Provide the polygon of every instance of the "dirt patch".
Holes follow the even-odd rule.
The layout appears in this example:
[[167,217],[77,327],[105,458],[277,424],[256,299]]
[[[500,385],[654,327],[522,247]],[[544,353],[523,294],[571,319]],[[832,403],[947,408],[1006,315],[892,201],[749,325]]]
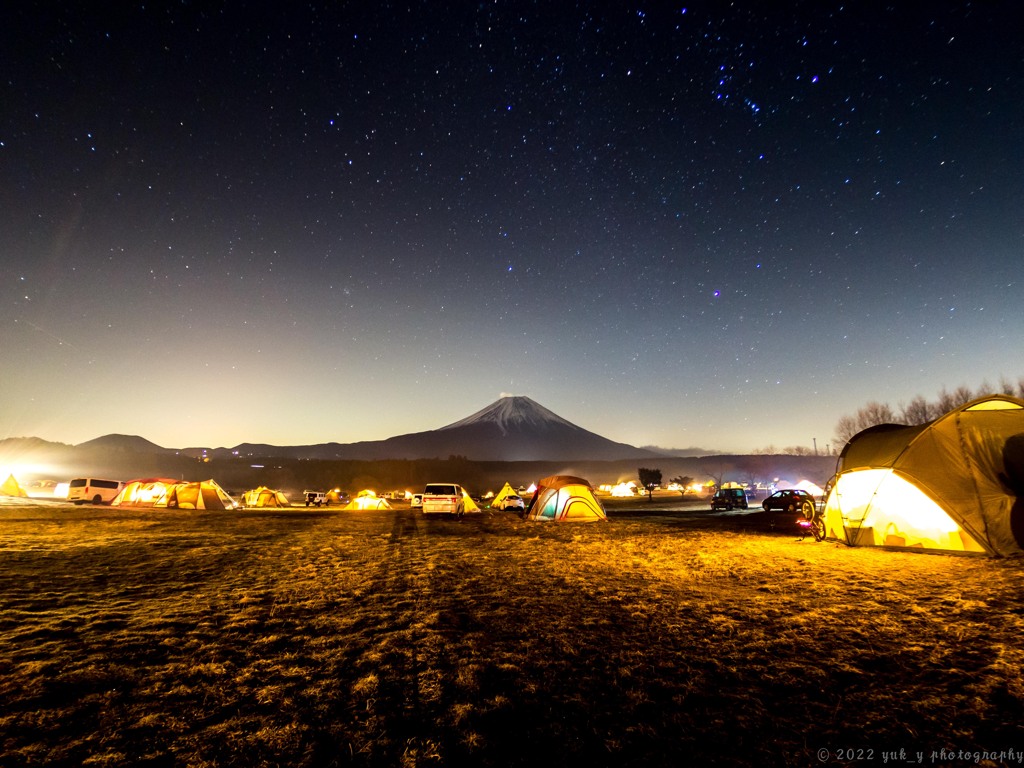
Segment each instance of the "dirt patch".
[[857,765],[903,751],[927,764],[969,765],[955,751],[996,753],[989,765],[1015,764],[1024,744],[1022,561],[907,554],[800,540],[784,515],[711,516],[699,510],[614,508],[607,524],[527,524],[511,514],[485,512],[460,521],[427,519],[412,511],[356,512],[294,510],[218,513],[30,505],[0,507],[0,763],[7,765],[592,765]]

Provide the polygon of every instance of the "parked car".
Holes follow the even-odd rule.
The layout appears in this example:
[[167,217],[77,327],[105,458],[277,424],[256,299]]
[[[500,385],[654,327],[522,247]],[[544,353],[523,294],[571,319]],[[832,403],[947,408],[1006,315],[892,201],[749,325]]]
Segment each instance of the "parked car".
[[762,502],[762,506],[765,511],[784,511],[794,513],[802,510],[805,504],[810,504],[813,510],[814,502],[814,497],[806,491],[798,489],[785,489],[777,491],[768,497]]
[[713,496],[711,502],[711,506],[712,510],[719,510],[748,509],[748,504],[745,490],[741,488],[718,489]]
[[305,504],[307,507],[311,505],[317,506],[317,507],[328,504],[326,493],[322,492],[305,490],[303,493]]
[[465,511],[464,492],[460,485],[452,483],[432,483],[425,486],[422,499],[422,510],[425,515],[438,514],[452,515],[461,518]]
[[502,510],[517,510],[521,511],[525,509],[525,502],[519,495],[510,494],[500,500],[496,508]]
[[332,504],[337,504],[341,506],[347,505],[350,500],[349,494],[339,488],[336,488],[326,492],[323,502],[325,506],[329,506]]

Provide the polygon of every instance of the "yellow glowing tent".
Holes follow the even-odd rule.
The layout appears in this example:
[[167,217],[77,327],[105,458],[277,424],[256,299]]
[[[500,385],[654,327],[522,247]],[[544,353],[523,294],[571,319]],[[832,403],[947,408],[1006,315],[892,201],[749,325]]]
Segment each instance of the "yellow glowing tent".
[[480,508],[470,496],[467,491],[463,488],[463,498],[464,502],[463,507],[464,513],[475,512],[481,512]]
[[12,473],[0,486],[0,496],[23,497],[28,497],[27,493],[20,485]]
[[881,425],[864,430],[849,441],[840,455],[824,511],[826,536],[855,545],[870,545],[921,550],[987,553],[991,555],[1011,555],[1024,553],[1024,400],[995,394],[972,401],[927,424],[915,426]]
[[374,491],[370,490],[362,490],[345,506],[341,508],[344,510],[378,510],[393,509],[386,499],[377,497]]
[[246,507],[290,507],[291,505],[285,494],[279,491],[267,488],[265,485],[243,493],[243,502]]
[[490,499],[489,506],[496,509],[499,505],[507,496],[518,495],[518,492],[512,488],[510,484],[507,481],[497,495]]
[[204,481],[176,483],[168,488],[166,493],[154,506],[171,508],[205,510],[220,510],[237,508],[237,504],[213,479]]
[[111,502],[111,506],[126,506],[149,507],[156,506],[160,500],[166,496],[168,488],[180,482],[174,479],[158,478],[146,478],[129,481]]
[[585,522],[607,520],[603,506],[594,494],[593,489],[589,482],[581,478],[563,475],[555,475],[539,480],[531,501],[523,514],[524,519],[546,521],[574,521]]

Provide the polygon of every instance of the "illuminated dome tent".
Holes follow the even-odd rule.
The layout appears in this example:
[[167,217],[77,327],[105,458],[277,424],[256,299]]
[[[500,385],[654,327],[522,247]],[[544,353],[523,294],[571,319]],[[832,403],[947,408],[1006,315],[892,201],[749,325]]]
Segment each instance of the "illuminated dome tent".
[[539,480],[531,501],[523,514],[525,520],[585,522],[607,520],[606,513],[601,503],[595,496],[591,484],[582,478],[564,475],[554,475]]
[[1024,400],[995,394],[972,401],[927,424],[915,426],[879,425],[855,434],[839,456],[835,478],[825,504],[826,536],[854,545],[880,546],[924,550],[984,553],[997,556],[1024,554]]
[[367,489],[359,492],[355,498],[342,508],[344,510],[380,510],[392,508],[386,499],[377,497],[375,492]]
[[243,502],[246,507],[290,507],[291,505],[285,494],[280,491],[262,486],[260,486],[255,489],[248,491],[243,494]]

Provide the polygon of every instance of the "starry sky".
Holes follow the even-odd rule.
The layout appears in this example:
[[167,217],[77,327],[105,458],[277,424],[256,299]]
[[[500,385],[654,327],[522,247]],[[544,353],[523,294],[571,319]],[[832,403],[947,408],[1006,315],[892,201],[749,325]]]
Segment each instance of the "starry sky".
[[353,442],[437,428],[483,408],[504,393],[525,395],[584,428],[633,445],[737,451],[829,444],[839,418],[874,400],[897,404],[949,389],[1024,377],[1024,44],[1024,7],[1019,2],[799,3],[358,2],[266,4],[182,2],[21,4],[6,12],[0,39],[0,437],[31,435],[73,444],[111,433],[138,434],[166,447]]

